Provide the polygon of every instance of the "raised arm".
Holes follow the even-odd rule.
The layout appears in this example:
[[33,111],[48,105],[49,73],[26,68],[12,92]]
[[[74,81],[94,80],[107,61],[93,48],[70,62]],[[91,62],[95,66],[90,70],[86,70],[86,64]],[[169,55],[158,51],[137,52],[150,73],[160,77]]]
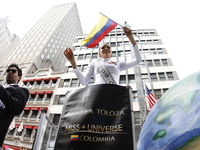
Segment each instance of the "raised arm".
[[132,30],[126,27],[123,27],[123,29],[125,34],[128,38],[130,42],[131,51],[133,55],[133,60],[129,61],[120,62],[120,69],[123,70],[127,69],[134,66],[138,64],[142,61],[142,58],[136,42],[135,41],[133,35]]
[[64,54],[68,60],[69,60],[71,64],[73,69],[74,69],[74,72],[82,85],[87,85],[92,77],[94,70],[94,66],[91,64],[90,63],[87,70],[84,75],[77,67],[76,62],[75,60],[73,51],[69,48],[65,48],[67,49],[64,51]]
[[123,28],[125,34],[128,38],[131,43],[132,43],[135,47],[136,43],[133,36],[132,30],[126,27],[123,27]]
[[70,62],[74,70],[75,69],[77,68],[76,62],[74,56],[74,54],[72,50],[73,49],[67,48],[66,49],[64,52],[64,54],[66,57]]

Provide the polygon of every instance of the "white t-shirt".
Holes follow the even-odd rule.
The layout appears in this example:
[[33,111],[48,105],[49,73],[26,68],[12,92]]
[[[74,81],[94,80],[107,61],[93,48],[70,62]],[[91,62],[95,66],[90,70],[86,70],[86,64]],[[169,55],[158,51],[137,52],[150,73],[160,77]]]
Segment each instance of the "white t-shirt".
[[[101,61],[103,61],[104,65],[110,73],[114,80],[115,80],[116,84],[119,84],[119,80],[120,74],[121,71],[127,69],[136,65],[140,63],[142,60],[140,53],[138,49],[138,45],[134,46],[131,44],[131,50],[133,54],[134,57],[133,60],[127,61],[117,62],[113,62],[109,59],[111,58],[101,58]],[[94,85],[101,84],[106,84],[106,83],[103,78],[101,74],[98,70],[97,65],[98,64],[93,62],[89,64],[87,69],[85,73],[83,74],[78,68],[74,69],[74,71],[77,77],[82,85],[87,85],[92,77],[93,75],[94,79]]]

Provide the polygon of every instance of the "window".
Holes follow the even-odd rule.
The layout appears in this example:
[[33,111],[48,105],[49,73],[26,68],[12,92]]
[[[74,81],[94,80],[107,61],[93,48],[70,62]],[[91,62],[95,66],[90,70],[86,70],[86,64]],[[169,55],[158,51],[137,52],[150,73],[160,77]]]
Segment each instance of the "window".
[[58,99],[58,103],[56,104],[60,105],[63,105],[65,100],[65,95],[60,95]]
[[120,79],[119,84],[125,84],[126,82],[126,76],[124,75],[120,75]]
[[93,53],[92,55],[92,59],[97,59],[98,56],[97,53]]
[[38,110],[32,110],[32,114],[30,118],[35,118],[33,119],[37,118]]
[[153,67],[153,65],[152,60],[146,60],[148,67]]
[[158,73],[160,81],[165,81],[166,79],[165,74],[163,73]]
[[26,118],[27,118],[29,113],[29,110],[24,110],[23,116],[21,117]]
[[83,65],[82,71],[85,72],[87,69],[88,65]]
[[83,60],[84,56],[83,54],[79,54],[77,60]]
[[149,82],[149,79],[148,74],[141,74],[142,80],[145,82]]
[[63,85],[63,87],[69,87],[70,81],[70,79],[65,79]]
[[164,66],[168,66],[168,62],[167,59],[163,59],[161,60],[163,65]]
[[36,82],[35,87],[39,87],[41,85],[42,79],[36,79]]
[[29,80],[28,84],[27,85],[28,89],[29,88],[33,87],[33,85],[35,81],[34,78],[33,80]]
[[60,114],[54,114],[53,123],[54,125],[58,125],[59,123],[60,118]]
[[45,78],[44,80],[43,78],[43,82],[42,86],[44,87],[48,87],[50,80],[49,78]]
[[158,54],[163,54],[164,53],[162,48],[158,48],[157,50]]
[[71,86],[69,87],[77,87],[78,85],[78,79],[72,79]]
[[128,83],[135,83],[135,76],[133,75],[128,75]]
[[150,73],[151,80],[154,81],[158,81],[156,73]]
[[31,95],[30,96],[29,101],[34,101],[35,97],[36,97],[36,93],[34,92],[29,94]]
[[73,72],[73,70],[72,66],[68,66],[67,72],[70,73],[68,72]]
[[174,77],[172,72],[167,72],[167,76],[168,80],[174,80]]
[[45,101],[50,101],[51,97],[53,93],[53,91],[48,91],[47,93],[46,91],[46,96],[47,94]]
[[133,101],[137,102],[138,100],[138,96],[137,91],[132,91],[133,97]]
[[155,66],[161,66],[161,64],[159,59],[156,59],[154,60]]
[[140,116],[140,112],[134,112],[134,118],[135,122],[133,123],[137,124],[141,124]]
[[50,79],[52,80],[51,86],[55,86],[58,79],[59,78],[55,77]]
[[26,128],[26,132],[23,138],[28,139],[30,139],[32,131],[32,129],[30,128]]
[[37,101],[42,101],[44,96],[44,92],[40,92],[42,93],[38,92],[38,96]]
[[156,50],[154,49],[150,49],[151,54],[156,54]]
[[86,54],[85,57],[86,60],[89,60],[90,58],[90,54]]
[[154,89],[154,93],[157,99],[160,99],[162,95],[161,90],[159,89]]
[[13,129],[8,131],[8,136],[13,136],[15,129],[16,128]]

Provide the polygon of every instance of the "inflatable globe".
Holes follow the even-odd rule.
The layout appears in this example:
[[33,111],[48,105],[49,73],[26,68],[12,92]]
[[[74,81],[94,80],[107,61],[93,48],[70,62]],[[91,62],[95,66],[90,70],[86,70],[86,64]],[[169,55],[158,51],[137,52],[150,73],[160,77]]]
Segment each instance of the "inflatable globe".
[[145,121],[141,130],[137,147],[137,150],[200,150],[200,72],[197,72],[181,80],[175,84],[167,90],[156,104],[148,115]]

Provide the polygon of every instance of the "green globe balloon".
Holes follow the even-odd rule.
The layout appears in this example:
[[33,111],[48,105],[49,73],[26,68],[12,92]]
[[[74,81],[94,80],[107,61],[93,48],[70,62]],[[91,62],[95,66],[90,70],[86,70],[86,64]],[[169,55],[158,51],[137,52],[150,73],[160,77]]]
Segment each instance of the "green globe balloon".
[[181,80],[175,84],[167,90],[156,104],[148,115],[145,121],[141,130],[137,147],[137,150],[200,150],[200,72],[197,72]]

